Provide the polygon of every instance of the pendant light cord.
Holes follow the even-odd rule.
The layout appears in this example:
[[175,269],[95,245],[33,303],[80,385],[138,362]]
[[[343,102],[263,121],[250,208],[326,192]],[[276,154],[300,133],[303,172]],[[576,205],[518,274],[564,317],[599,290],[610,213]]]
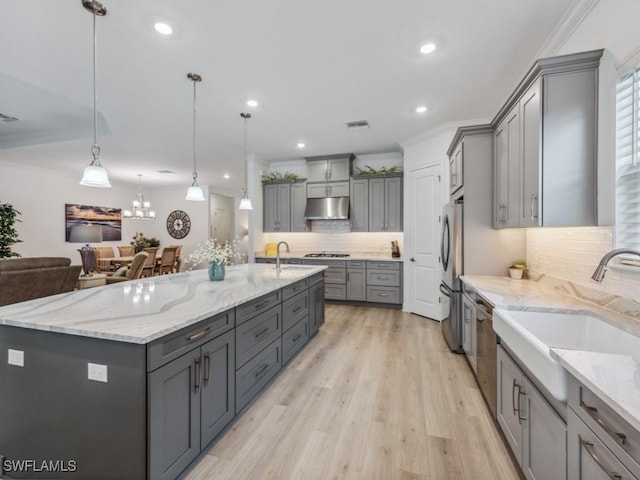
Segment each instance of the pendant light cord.
[[193,83],[193,165],[194,163],[193,177],[194,185],[196,185],[197,174],[196,163],[196,85],[197,81],[194,80]]
[[243,157],[244,177],[245,185],[243,189],[245,194],[244,196],[248,198],[247,191],[248,193],[248,170],[247,147],[247,120],[252,117],[250,113],[240,113],[241,117],[244,119],[243,142]]
[[93,96],[94,118],[94,144],[91,148],[91,151],[93,158],[91,165],[101,166],[98,159],[100,155],[100,148],[97,139],[97,124],[98,120],[97,105],[97,44],[96,21],[96,13],[94,9],[93,15]]

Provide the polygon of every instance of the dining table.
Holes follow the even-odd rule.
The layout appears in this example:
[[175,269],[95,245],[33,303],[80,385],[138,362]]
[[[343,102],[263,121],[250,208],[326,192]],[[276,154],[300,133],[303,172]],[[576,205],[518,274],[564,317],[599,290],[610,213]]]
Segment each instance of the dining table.
[[[112,257],[108,259],[110,264],[115,266],[116,265],[125,266],[131,264],[134,258],[134,256],[123,256],[119,257]],[[161,255],[156,255],[156,262],[161,259]]]

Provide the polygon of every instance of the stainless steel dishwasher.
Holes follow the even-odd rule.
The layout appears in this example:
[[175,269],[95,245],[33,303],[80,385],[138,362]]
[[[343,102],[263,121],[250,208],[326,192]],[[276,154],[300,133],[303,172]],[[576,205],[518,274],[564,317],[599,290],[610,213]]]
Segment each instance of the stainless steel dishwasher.
[[476,303],[475,307],[476,315],[477,341],[476,349],[477,361],[477,380],[483,395],[489,407],[494,418],[496,418],[497,404],[497,376],[496,371],[497,365],[497,337],[492,326],[492,313],[493,307],[479,295],[476,295]]

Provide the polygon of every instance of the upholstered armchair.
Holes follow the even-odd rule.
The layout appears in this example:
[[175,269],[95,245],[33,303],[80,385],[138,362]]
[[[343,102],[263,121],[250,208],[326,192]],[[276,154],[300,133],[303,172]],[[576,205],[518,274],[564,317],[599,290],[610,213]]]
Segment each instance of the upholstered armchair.
[[141,277],[143,269],[147,261],[149,255],[145,252],[140,252],[135,255],[129,267],[124,275],[120,276],[116,276],[117,272],[113,276],[107,277],[106,281],[108,285],[109,284],[139,279]]

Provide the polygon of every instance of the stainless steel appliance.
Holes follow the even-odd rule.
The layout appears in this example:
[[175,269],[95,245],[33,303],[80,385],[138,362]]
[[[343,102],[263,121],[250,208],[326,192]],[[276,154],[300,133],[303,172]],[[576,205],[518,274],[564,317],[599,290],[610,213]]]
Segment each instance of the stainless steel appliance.
[[492,326],[492,306],[479,295],[476,294],[476,303],[475,308],[476,314],[477,336],[476,354],[477,364],[477,381],[494,418],[496,418],[497,406],[497,337]]
[[462,198],[460,200],[446,204],[443,209],[440,256],[443,270],[443,279],[440,285],[440,290],[449,300],[449,310],[442,323],[442,329],[444,337],[452,351],[462,354],[462,297],[460,276],[462,275],[463,256],[462,245],[462,225],[463,209]]

